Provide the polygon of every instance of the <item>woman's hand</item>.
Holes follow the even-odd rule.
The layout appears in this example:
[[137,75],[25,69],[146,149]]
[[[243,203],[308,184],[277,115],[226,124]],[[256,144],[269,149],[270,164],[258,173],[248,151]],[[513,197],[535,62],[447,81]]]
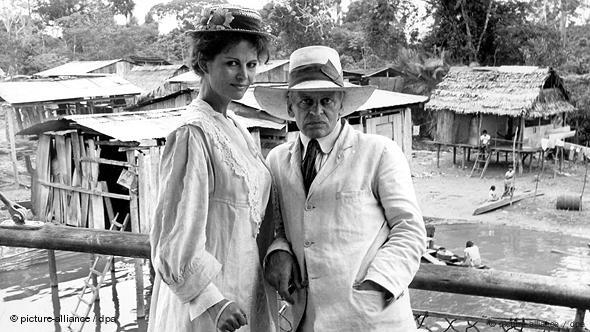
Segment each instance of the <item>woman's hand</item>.
[[212,319],[219,317],[217,321],[213,322],[217,324],[216,327],[217,329],[223,332],[232,332],[247,324],[247,319],[246,315],[239,305],[234,302],[227,304],[229,300],[226,299],[219,302],[208,309],[208,311]]

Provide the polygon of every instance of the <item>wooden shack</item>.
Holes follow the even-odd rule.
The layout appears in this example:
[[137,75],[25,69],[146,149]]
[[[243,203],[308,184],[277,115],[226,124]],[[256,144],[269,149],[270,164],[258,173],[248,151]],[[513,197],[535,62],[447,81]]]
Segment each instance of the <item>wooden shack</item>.
[[74,76],[82,76],[88,74],[110,74],[123,75],[132,69],[134,64],[124,59],[115,59],[111,60],[91,61],[74,61],[36,73],[34,76],[43,77]]
[[[411,160],[412,146],[412,123],[411,118],[412,108],[422,108],[428,98],[424,96],[411,95],[376,89],[368,101],[355,112],[346,117],[349,123],[358,130],[367,133],[382,135],[396,141],[402,149],[407,157]],[[249,89],[242,99],[232,102],[232,104],[240,104],[250,109],[264,111],[256,101],[253,93],[253,89]],[[298,130],[293,121],[288,128],[288,134],[291,138]]]
[[550,132],[558,130],[566,125],[566,114],[575,111],[562,80],[553,69],[522,66],[502,66],[500,67],[451,67],[448,73],[432,94],[429,101],[426,105],[426,109],[437,113],[435,141],[444,144],[463,144],[477,146],[481,132],[485,129],[492,137],[493,141],[510,143],[518,131],[517,143],[519,147],[540,148],[542,139]]
[[[16,140],[15,133],[25,128],[30,127],[43,121],[65,115],[80,114],[110,113],[122,111],[132,101],[134,96],[142,92],[139,88],[117,76],[110,75],[103,77],[92,77],[60,79],[56,78],[38,79],[14,82],[0,82],[0,106],[6,115],[7,129],[7,135],[12,156],[15,179],[18,183]],[[33,171],[28,157],[27,153],[24,157],[29,172]]]
[[404,85],[404,81],[402,73],[395,69],[390,67],[380,67],[382,68],[364,69],[351,69],[343,70],[344,79],[349,81],[351,83],[359,85],[373,85],[383,90],[402,92]]
[[[116,213],[123,215],[130,212],[132,232],[149,233],[151,219],[159,185],[158,165],[161,151],[167,135],[180,126],[190,121],[193,114],[182,108],[134,112],[124,112],[112,114],[79,115],[65,116],[34,125],[21,131],[20,135],[32,135],[38,139],[34,184],[31,197],[35,211],[40,220],[60,223],[78,227],[106,229]],[[261,119],[245,118],[238,116],[238,120],[251,130],[270,127],[279,130],[286,125]]]

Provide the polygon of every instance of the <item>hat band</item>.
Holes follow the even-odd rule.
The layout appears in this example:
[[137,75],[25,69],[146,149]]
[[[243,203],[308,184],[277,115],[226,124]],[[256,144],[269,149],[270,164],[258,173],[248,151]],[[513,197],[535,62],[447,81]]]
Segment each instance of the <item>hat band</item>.
[[329,61],[325,64],[312,64],[300,66],[296,68],[292,69],[289,75],[289,87],[292,87],[303,82],[307,81],[318,80],[322,80],[332,82],[340,87],[344,87],[343,78],[333,64]]

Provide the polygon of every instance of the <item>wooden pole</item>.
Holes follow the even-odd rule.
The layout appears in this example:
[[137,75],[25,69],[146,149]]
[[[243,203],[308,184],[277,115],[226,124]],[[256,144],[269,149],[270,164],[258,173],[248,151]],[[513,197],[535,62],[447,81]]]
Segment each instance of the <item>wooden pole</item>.
[[15,135],[15,131],[13,119],[13,107],[5,107],[6,113],[6,119],[8,134],[8,138],[10,146],[10,150],[12,162],[14,176],[16,185],[20,187],[20,183],[18,175],[18,164],[16,150]]
[[[145,306],[143,294],[144,289],[143,274],[143,260],[139,259],[135,259],[134,265],[135,271],[136,291],[137,317],[141,318],[145,317]],[[130,204],[130,219],[132,228],[132,232],[141,233],[138,206],[139,208],[138,195],[138,177],[135,173],[135,179],[129,188]],[[127,163],[136,167],[135,151],[127,151]],[[129,171],[132,171],[131,167]]]
[[588,168],[588,164],[586,159],[584,156],[585,168],[585,172],[583,184],[582,190],[580,196],[580,212],[582,209],[582,200],[586,184],[587,180]]
[[128,232],[123,232],[70,227],[50,224],[46,224],[40,227],[22,226],[8,226],[0,225],[0,246],[6,246],[50,249],[113,255],[128,257],[149,258],[150,245],[148,236],[143,234],[139,234]]
[[581,309],[577,308],[576,311],[575,317],[572,325],[573,325],[571,332],[582,332],[587,331],[584,327],[585,309]]
[[[410,286],[415,289],[500,298],[584,309],[590,308],[590,287],[562,278],[496,270],[484,270],[422,264]],[[150,258],[149,236],[144,234],[48,225],[34,228],[4,226],[0,224],[0,245],[89,252],[127,257]]]

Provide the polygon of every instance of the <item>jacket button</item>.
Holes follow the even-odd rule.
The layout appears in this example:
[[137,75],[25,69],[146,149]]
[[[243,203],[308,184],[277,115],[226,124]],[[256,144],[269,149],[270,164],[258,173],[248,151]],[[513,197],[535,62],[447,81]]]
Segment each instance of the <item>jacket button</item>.
[[305,210],[308,211],[309,211],[315,208],[311,203],[307,203],[305,207]]
[[308,248],[312,246],[311,245],[314,243],[311,241],[305,241],[304,243],[304,247]]

